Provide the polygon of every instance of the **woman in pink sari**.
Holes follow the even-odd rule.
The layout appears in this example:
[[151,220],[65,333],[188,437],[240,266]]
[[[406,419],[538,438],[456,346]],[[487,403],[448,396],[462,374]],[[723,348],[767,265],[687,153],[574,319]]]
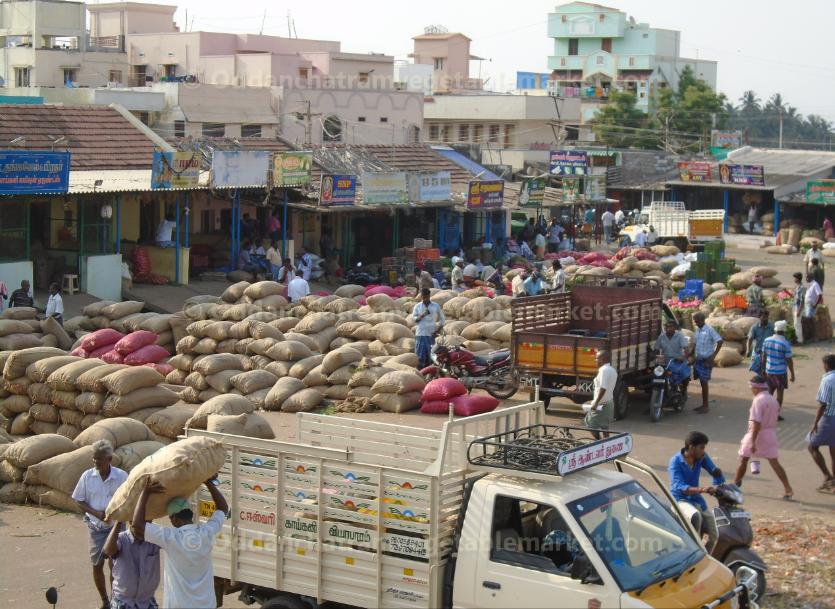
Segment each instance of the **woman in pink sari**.
[[835,230],[833,230],[833,225],[829,218],[825,218],[823,223],[824,235],[824,240],[828,241],[829,240],[835,238]]

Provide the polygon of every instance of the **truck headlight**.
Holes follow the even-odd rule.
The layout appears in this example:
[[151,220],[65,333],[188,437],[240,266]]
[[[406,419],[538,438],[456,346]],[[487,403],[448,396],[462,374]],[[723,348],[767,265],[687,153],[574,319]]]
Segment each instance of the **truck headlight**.
[[665,368],[659,365],[654,368],[653,372],[655,376],[660,376],[664,375]]

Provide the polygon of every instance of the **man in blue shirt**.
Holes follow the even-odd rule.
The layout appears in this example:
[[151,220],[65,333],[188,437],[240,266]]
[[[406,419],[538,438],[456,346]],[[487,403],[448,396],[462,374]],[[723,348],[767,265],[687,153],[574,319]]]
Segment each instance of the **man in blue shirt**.
[[[701,518],[701,530],[708,535],[708,549],[712,548],[717,536],[715,521],[702,494],[715,494],[716,486],[725,482],[723,474],[706,453],[708,438],[703,432],[693,431],[686,436],[683,449],[670,459],[668,469],[671,485],[671,493],[687,519],[691,520],[694,514],[699,513]],[[714,486],[704,487],[698,485],[702,468],[713,477]]]
[[764,362],[764,368],[771,395],[775,395],[782,409],[784,390],[788,387],[789,381],[795,382],[795,376],[793,364],[793,356],[790,342],[785,337],[785,332],[787,328],[787,322],[782,320],[774,323],[774,334],[764,340],[762,350]]
[[759,316],[760,322],[752,326],[749,332],[746,349],[747,354],[751,359],[751,364],[749,370],[759,375],[764,376],[764,372],[762,356],[762,350],[765,339],[770,337],[774,332],[774,325],[769,322],[769,313],[767,309],[762,309]]
[[528,278],[524,282],[524,288],[527,296],[535,296],[541,294],[543,291],[543,285],[541,277],[538,271],[534,270]]
[[710,326],[705,323],[705,315],[701,312],[696,312],[692,318],[695,325],[693,354],[692,358],[694,379],[698,379],[701,385],[702,399],[702,405],[693,411],[702,415],[709,412],[709,383],[715,358],[721,348],[723,341],[720,335]]
[[[824,376],[822,377],[816,397],[818,408],[811,430],[808,437],[809,443],[808,449],[815,463],[824,475],[824,483],[816,490],[823,493],[835,494],[835,441],[835,355],[829,354],[823,357]],[[824,446],[828,447],[832,469],[829,469],[820,450]]]
[[428,366],[430,362],[431,350],[435,340],[435,336],[445,324],[445,318],[441,307],[430,299],[431,291],[424,287],[421,291],[421,302],[413,307],[412,317],[415,323],[415,352],[419,359],[419,364],[421,368]]

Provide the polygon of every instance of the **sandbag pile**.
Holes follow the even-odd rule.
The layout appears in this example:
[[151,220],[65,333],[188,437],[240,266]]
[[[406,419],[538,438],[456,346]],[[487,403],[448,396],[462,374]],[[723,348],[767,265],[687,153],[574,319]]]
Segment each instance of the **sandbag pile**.
[[37,309],[30,307],[16,307],[7,309],[0,314],[0,351],[24,349],[35,347],[59,347],[65,350],[69,349],[72,344],[73,340],[70,336],[55,319],[51,318],[40,321],[36,319]]
[[72,350],[70,354],[85,358],[99,359],[107,363],[116,364],[123,363],[130,366],[150,366],[165,375],[172,370],[165,362],[170,355],[169,351],[159,343],[166,343],[171,340],[173,335],[169,332],[161,335],[148,330],[139,330],[125,334],[111,328],[106,328],[89,333],[79,339],[78,346]]

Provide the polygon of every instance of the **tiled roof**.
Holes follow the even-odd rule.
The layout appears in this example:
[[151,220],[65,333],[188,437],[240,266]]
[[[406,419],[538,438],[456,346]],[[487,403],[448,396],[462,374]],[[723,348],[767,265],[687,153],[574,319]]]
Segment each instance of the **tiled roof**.
[[[154,145],[147,135],[133,125],[117,111],[106,106],[4,105],[0,105],[0,149],[27,150],[69,150],[71,154],[71,169],[75,171],[106,170],[151,169]],[[22,136],[26,141],[14,144],[9,142]],[[66,138],[56,145],[52,142],[62,137]]]

